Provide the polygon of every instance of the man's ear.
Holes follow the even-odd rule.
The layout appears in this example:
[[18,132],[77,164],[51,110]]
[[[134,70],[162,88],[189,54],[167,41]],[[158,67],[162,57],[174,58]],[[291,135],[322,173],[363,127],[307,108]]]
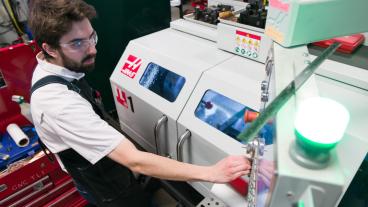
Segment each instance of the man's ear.
[[52,47],[46,43],[42,43],[42,49],[49,55],[54,58],[56,58],[58,55],[57,49],[56,49]]

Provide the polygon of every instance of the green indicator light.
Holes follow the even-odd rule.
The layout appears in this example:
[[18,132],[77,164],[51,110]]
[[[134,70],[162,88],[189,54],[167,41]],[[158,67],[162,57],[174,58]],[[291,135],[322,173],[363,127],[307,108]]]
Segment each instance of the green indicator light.
[[307,148],[325,150],[327,151],[335,147],[337,143],[341,140],[350,118],[349,112],[347,110],[344,106],[337,102],[327,98],[315,97],[303,101],[298,108],[295,121],[295,132],[299,142],[303,147]]

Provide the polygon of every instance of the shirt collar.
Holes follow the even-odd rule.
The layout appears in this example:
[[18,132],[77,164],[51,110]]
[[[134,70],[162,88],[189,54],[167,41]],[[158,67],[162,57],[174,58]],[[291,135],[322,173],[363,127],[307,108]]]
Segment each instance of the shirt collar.
[[65,77],[69,79],[76,79],[78,80],[84,77],[86,75],[83,73],[78,73],[70,70],[64,67],[51,63],[46,61],[42,52],[39,52],[36,57],[37,60],[39,65],[42,66],[41,68],[46,71],[50,73],[52,73],[59,76]]

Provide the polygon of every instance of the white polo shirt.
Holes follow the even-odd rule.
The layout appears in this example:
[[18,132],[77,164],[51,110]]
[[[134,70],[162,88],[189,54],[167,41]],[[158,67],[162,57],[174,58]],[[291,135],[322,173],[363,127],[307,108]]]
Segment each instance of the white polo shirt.
[[[72,148],[91,163],[94,164],[102,158],[110,153],[125,137],[119,132],[109,125],[96,114],[93,109],[91,104],[77,93],[69,89],[65,85],[54,83],[56,84],[49,84],[38,89],[34,92],[31,98],[31,112],[33,121],[38,135],[51,152],[57,153],[67,149]],[[38,64],[33,74],[32,81],[32,85],[42,78],[49,75],[57,75],[69,81],[84,77],[84,73],[77,73],[60,66],[52,64],[42,59],[43,53],[38,53],[37,58]]]

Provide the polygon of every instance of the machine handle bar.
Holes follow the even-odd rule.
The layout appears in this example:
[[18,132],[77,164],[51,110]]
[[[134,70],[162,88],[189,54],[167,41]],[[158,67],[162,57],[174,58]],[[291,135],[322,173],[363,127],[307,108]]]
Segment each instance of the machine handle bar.
[[191,132],[187,129],[180,137],[178,142],[177,145],[177,160],[181,162],[183,161],[183,146],[186,140],[190,137],[191,137]]
[[157,155],[161,155],[160,144],[159,133],[160,129],[163,125],[167,123],[168,119],[166,115],[163,115],[156,123],[154,127],[154,134],[156,149],[156,153]]

